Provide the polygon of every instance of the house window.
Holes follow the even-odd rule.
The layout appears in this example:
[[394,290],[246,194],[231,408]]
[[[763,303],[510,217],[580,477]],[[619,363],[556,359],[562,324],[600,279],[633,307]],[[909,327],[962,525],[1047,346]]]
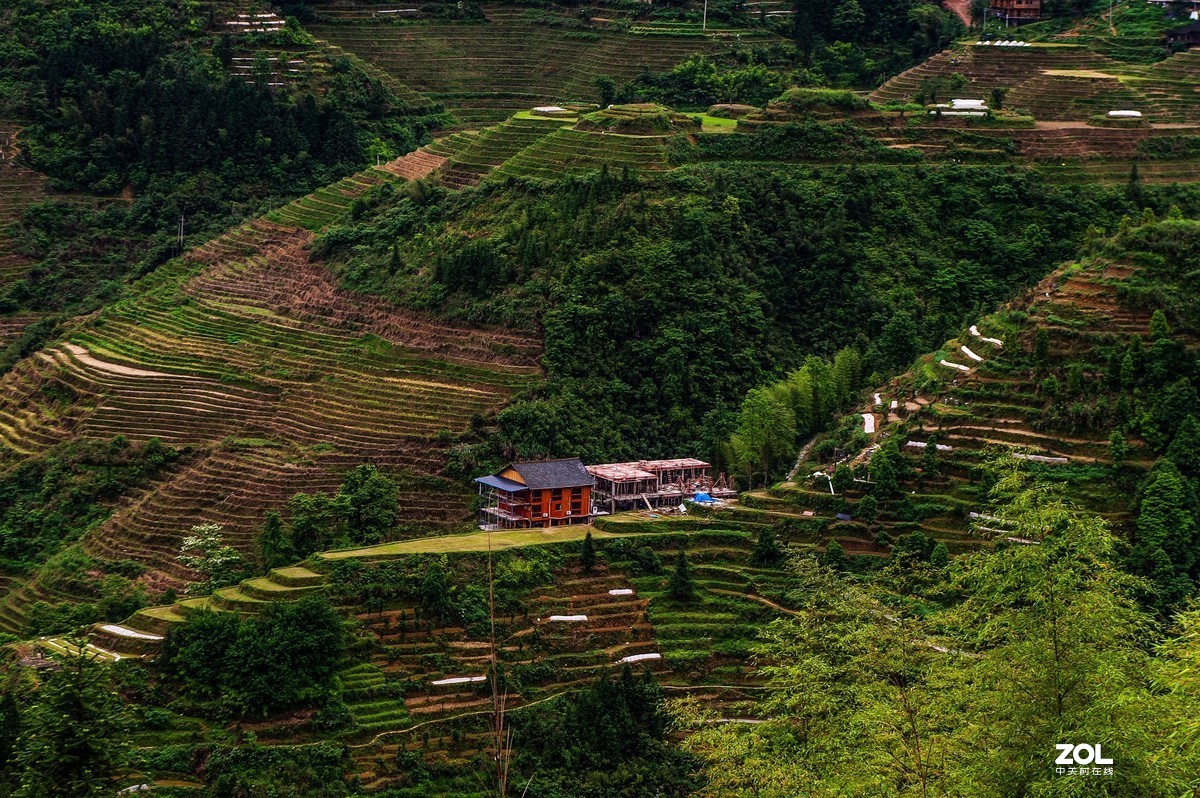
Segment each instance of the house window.
[[554,506],[555,511],[557,512],[561,512],[562,508],[562,504],[557,502]]

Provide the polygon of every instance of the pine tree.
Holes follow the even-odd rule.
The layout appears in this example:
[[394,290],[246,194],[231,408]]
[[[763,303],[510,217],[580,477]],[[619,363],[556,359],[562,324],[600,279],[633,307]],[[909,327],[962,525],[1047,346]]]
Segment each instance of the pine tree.
[[1046,329],[1040,328],[1035,335],[1034,344],[1034,361],[1037,366],[1043,368],[1048,364],[1049,354],[1049,335]]
[[945,568],[949,563],[949,556],[948,549],[945,542],[939,541],[934,547],[929,557],[929,561],[931,565],[937,568]]
[[691,565],[687,557],[685,549],[681,547],[678,553],[674,570],[667,584],[667,592],[669,597],[675,600],[689,602],[696,599],[697,593]]
[[922,469],[925,474],[930,475],[936,475],[938,472],[938,448],[937,446],[938,438],[936,434],[930,436],[927,440],[925,448],[922,455]]
[[1193,480],[1200,477],[1200,423],[1194,415],[1188,415],[1182,422],[1166,452],[1166,458],[1174,464],[1182,474]]
[[427,570],[418,592],[418,600],[426,618],[434,622],[443,622],[448,619],[453,609],[451,593],[451,586],[443,562],[434,562]]
[[258,537],[258,547],[265,566],[269,569],[285,566],[295,561],[297,557],[291,538],[290,532],[285,529],[280,515],[276,510],[267,512],[262,529]]
[[15,760],[20,776],[19,798],[86,798],[113,795],[113,779],[120,775],[127,760],[128,742],[125,736],[129,727],[123,704],[117,694],[110,689],[107,667],[95,660],[80,656],[66,664],[62,670],[49,676],[24,714]]
[[593,572],[595,568],[597,560],[597,556],[594,541],[590,529],[586,534],[583,543],[580,557],[580,561],[584,571],[589,574]]
[[765,526],[760,532],[752,556],[752,561],[758,565],[771,565],[780,562],[783,558],[783,552],[778,543],[772,530]]
[[898,488],[899,468],[899,455],[898,446],[894,437],[888,439],[872,457],[869,463],[870,474],[875,484],[873,490],[878,496],[886,497],[896,492]]
[[1152,314],[1149,326],[1149,337],[1151,341],[1155,341],[1167,338],[1170,334],[1170,326],[1166,317],[1161,309],[1156,309]]
[[1140,176],[1137,162],[1135,160],[1132,164],[1125,191],[1126,198],[1134,205],[1140,205],[1142,201],[1142,181]]
[[1123,434],[1118,430],[1114,430],[1110,437],[1109,446],[1110,456],[1112,460],[1112,466],[1114,470],[1120,470],[1129,454],[1129,446]]
[[843,547],[837,540],[831,540],[827,545],[825,550],[821,558],[821,564],[828,568],[838,571],[844,571],[849,563]]
[[1136,525],[1136,533],[1130,557],[1130,564],[1134,572],[1151,580],[1156,590],[1153,603],[1164,616],[1181,604],[1193,590],[1191,578],[1197,566],[1196,548],[1198,533],[1195,514],[1183,478],[1171,462],[1162,459],[1145,479]]

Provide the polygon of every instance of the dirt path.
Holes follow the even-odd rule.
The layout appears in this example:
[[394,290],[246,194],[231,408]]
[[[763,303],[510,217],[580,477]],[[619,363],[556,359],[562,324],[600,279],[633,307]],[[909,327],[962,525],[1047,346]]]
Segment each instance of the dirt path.
[[972,21],[970,17],[970,0],[944,0],[943,6],[958,16],[969,29],[972,25]]
[[748,599],[759,603],[791,616],[796,617],[800,617],[801,613],[783,606],[763,597],[753,594],[742,593],[737,591],[714,588],[709,588],[710,592],[734,596]]
[[793,481],[800,466],[804,461],[811,449],[815,444],[817,440],[817,436],[813,436],[801,449],[797,456],[796,462],[790,471],[787,477],[787,481]]

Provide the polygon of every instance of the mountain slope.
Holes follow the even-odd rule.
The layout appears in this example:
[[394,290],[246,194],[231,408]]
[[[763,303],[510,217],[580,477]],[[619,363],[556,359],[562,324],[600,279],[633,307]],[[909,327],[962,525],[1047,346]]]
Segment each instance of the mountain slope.
[[[154,438],[191,449],[187,462],[159,483],[122,501],[110,520],[85,538],[85,548],[105,561],[134,560],[149,569],[142,579],[155,591],[182,587],[196,576],[178,562],[179,541],[189,528],[198,523],[221,523],[230,542],[249,554],[265,509],[281,506],[293,493],[332,490],[350,467],[369,462],[396,474],[401,485],[399,519],[413,531],[449,528],[465,519],[468,499],[459,487],[438,478],[448,438],[466,431],[474,417],[491,413],[539,377],[537,340],[527,334],[447,324],[346,292],[306,252],[313,235],[304,228],[259,219],[202,246],[141,282],[132,296],[73,326],[65,339],[37,354],[0,381],[6,400],[2,415],[4,458],[11,463],[71,440],[122,437],[135,442]],[[279,210],[275,216],[315,226],[330,213],[326,201],[311,196]],[[13,589],[1,623],[15,632],[29,595]],[[390,172],[370,170],[353,181],[360,193],[393,180]],[[339,194],[343,213],[352,200]],[[60,404],[63,393],[74,398],[67,407]]]

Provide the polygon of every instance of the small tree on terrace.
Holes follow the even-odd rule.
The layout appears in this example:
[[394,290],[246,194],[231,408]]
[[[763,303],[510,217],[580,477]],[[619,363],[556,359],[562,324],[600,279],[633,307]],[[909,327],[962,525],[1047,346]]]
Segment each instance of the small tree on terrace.
[[1170,325],[1165,315],[1161,309],[1156,309],[1152,315],[1149,326],[1149,334],[1150,340],[1155,341],[1167,338],[1170,334]]
[[603,109],[613,103],[617,92],[617,87],[614,80],[610,77],[606,75],[599,75],[594,79],[593,83],[599,95],[599,104]]
[[822,565],[837,571],[843,571],[847,568],[848,560],[844,548],[835,538],[829,542],[820,559]]
[[861,499],[855,506],[855,513],[862,522],[866,523],[869,527],[877,521],[878,513],[878,499],[872,494],[868,494]]
[[268,569],[285,566],[297,559],[290,532],[285,528],[279,513],[275,511],[269,511],[266,515],[263,526],[258,538],[259,553]]
[[1120,470],[1123,466],[1130,452],[1130,447],[1120,430],[1114,430],[1110,436],[1109,447],[1110,456],[1112,460],[1112,466],[1114,470]]
[[765,479],[769,480],[773,465],[793,450],[796,435],[795,418],[792,408],[768,388],[757,388],[750,391],[743,403],[739,413],[738,429],[732,440],[735,456],[746,465],[748,474],[752,476],[755,462],[761,464]]
[[113,779],[121,774],[128,757],[128,718],[120,698],[110,687],[107,666],[86,657],[78,657],[67,662],[61,671],[51,674],[37,693],[33,704],[25,711],[14,761],[20,774],[20,786],[15,794],[24,798],[87,798],[114,794]]
[[888,497],[897,491],[900,472],[900,456],[895,438],[889,438],[873,456],[869,462],[870,475],[875,484],[872,491],[881,497]]
[[363,464],[348,473],[334,501],[344,515],[346,528],[351,539],[358,543],[371,543],[380,541],[395,525],[397,514],[398,487],[395,481],[380,472],[373,465]]
[[674,570],[667,584],[667,592],[670,598],[679,601],[689,602],[695,600],[697,596],[696,587],[690,562],[687,557],[685,549],[681,547],[678,553]]
[[752,556],[752,561],[758,565],[771,565],[779,563],[784,555],[772,529],[765,527],[760,532]]
[[343,514],[341,505],[326,493],[320,492],[315,494],[297,493],[288,502],[292,542],[297,555],[303,557],[326,548],[341,535]]
[[832,475],[832,486],[835,491],[840,494],[850,490],[854,485],[854,476],[852,470],[847,465],[843,464],[836,467]]
[[580,559],[583,570],[587,573],[592,573],[595,568],[597,560],[597,555],[592,533],[588,531],[583,542]]
[[219,588],[235,584],[243,578],[246,570],[245,558],[236,550],[224,542],[223,527],[217,524],[209,523],[192,526],[190,535],[184,538],[180,550],[179,560],[183,565],[205,575],[206,581],[188,587],[189,592],[207,593]]
[[1049,355],[1049,332],[1045,329],[1040,327],[1035,334],[1034,343],[1034,358],[1035,364],[1040,368],[1044,368],[1048,365]]

